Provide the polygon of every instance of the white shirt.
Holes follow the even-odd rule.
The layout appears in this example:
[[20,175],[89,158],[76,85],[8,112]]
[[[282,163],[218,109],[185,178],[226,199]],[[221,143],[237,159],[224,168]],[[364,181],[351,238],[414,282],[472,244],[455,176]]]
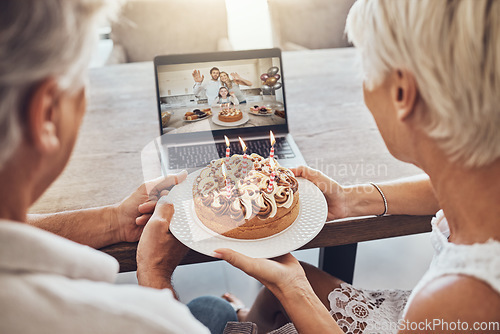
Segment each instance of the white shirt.
[[160,290],[132,285],[114,285],[119,263],[113,258],[103,253],[26,224],[0,220],[0,333],[70,333],[74,334],[85,333],[149,333],[210,333],[207,329],[193,317],[188,308],[174,298],[172,293],[169,289]]
[[211,80],[206,81],[203,83],[195,82],[194,86],[193,91],[196,96],[200,96],[203,91],[205,93],[208,100],[208,105],[213,105],[215,100],[218,96],[219,90],[221,86],[220,80],[215,80],[209,79]]

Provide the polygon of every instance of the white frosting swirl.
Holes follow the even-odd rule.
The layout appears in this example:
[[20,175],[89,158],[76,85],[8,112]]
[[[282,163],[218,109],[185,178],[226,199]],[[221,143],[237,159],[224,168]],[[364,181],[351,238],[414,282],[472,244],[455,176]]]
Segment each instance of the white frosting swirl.
[[216,193],[215,197],[214,195],[214,200],[211,205],[214,208],[220,208],[222,206],[219,199],[220,193]]
[[272,218],[276,215],[277,211],[277,204],[274,197],[274,193],[269,194],[265,193],[263,193],[263,194],[271,205],[271,212],[269,215],[270,218]]
[[294,197],[293,191],[288,187],[280,186],[277,187],[277,191],[276,193],[280,194],[282,193],[286,193],[287,197],[287,200],[283,203],[277,203],[277,206],[280,207],[290,208],[291,204],[292,205]]

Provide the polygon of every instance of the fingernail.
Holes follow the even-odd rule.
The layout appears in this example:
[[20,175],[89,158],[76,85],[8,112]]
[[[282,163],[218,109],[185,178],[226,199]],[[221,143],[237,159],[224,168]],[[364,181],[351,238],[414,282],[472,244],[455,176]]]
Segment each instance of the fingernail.
[[183,170],[181,171],[176,175],[188,174],[187,170]]
[[213,252],[212,252],[211,256],[217,258],[222,259],[222,254],[215,251]]

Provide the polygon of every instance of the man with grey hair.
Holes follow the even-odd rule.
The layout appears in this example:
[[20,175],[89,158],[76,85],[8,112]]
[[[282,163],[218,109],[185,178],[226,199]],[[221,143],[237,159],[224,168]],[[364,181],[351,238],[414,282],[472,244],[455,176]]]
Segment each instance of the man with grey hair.
[[[48,215],[27,216],[28,209],[60,174],[69,159],[86,106],[85,91],[85,73],[96,37],[98,21],[116,5],[116,1],[96,0],[1,0],[0,5],[0,182],[0,305],[0,333],[209,333],[208,329],[195,319],[188,308],[176,300],[170,280],[174,269],[187,251],[169,232],[169,223],[174,211],[173,206],[162,197],[166,189],[184,180],[186,172],[144,184],[121,203],[106,207]],[[87,246],[98,248],[121,241],[139,241],[137,253],[137,280],[143,287],[113,284],[118,268],[116,260]],[[223,327],[227,320],[220,318]]]

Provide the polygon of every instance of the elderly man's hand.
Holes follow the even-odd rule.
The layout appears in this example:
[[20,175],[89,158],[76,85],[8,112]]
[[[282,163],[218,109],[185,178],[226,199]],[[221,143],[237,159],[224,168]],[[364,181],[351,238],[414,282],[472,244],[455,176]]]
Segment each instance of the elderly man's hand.
[[126,198],[114,208],[115,216],[114,223],[118,225],[117,232],[118,230],[117,242],[133,242],[138,241],[145,226],[154,212],[157,202],[161,196],[166,195],[173,186],[185,180],[188,172],[184,171],[181,173],[160,178],[144,183],[139,188]]
[[156,288],[172,288],[170,281],[173,272],[188,250],[188,248],[179,242],[169,231],[169,225],[174,213],[174,208],[173,204],[169,203],[166,197],[162,197],[157,203],[154,212],[144,230],[138,244],[137,253],[137,277],[140,285]]

